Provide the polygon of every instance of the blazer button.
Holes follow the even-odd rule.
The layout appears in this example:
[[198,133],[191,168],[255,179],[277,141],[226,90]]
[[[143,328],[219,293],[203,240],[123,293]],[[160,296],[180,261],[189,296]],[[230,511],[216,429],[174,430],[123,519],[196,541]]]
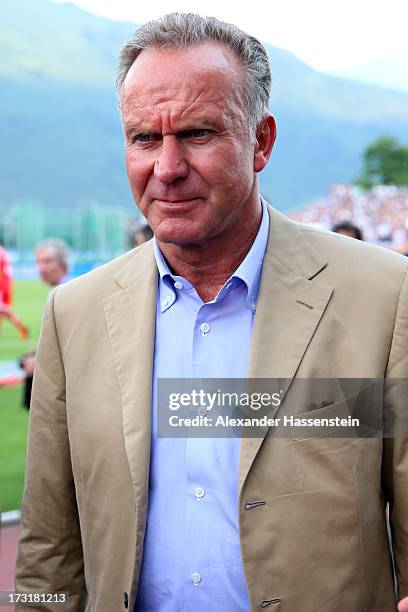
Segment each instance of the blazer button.
[[126,592],[124,592],[122,597],[123,599],[123,603],[126,610],[128,607],[128,593]]

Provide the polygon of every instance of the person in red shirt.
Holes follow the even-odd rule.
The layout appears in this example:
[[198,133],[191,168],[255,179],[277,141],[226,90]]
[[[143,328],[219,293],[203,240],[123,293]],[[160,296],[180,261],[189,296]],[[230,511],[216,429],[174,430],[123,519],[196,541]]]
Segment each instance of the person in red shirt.
[[18,330],[21,338],[24,339],[28,338],[29,334],[28,328],[12,310],[12,278],[10,261],[6,250],[0,243],[0,324],[3,317],[6,317]]

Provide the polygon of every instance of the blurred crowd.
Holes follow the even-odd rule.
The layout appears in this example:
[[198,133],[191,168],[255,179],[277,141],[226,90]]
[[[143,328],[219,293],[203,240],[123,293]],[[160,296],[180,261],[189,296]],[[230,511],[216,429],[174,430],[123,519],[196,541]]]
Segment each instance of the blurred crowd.
[[364,192],[352,185],[334,185],[330,191],[329,195],[311,204],[301,212],[289,215],[291,218],[305,223],[317,224],[325,229],[333,229],[337,224],[347,222],[356,226],[360,229],[364,240],[400,251],[404,253],[408,251],[408,188],[398,188],[394,186],[378,186],[369,191]]

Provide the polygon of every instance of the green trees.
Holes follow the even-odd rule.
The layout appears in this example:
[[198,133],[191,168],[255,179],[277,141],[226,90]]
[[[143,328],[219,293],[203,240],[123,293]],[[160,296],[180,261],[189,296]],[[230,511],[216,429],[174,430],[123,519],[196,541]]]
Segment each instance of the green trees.
[[404,186],[408,186],[408,147],[404,147],[394,138],[387,136],[382,136],[372,144],[365,149],[363,157],[363,172],[357,180],[357,184],[364,188],[370,188],[377,184]]

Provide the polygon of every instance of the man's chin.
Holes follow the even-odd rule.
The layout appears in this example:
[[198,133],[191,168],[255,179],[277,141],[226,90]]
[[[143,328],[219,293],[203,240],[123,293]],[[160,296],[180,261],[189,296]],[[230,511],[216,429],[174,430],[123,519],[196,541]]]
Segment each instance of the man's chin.
[[170,223],[162,222],[154,231],[156,239],[159,243],[172,244],[183,246],[187,246],[191,244],[197,244],[205,240],[205,233],[198,228],[190,227],[186,225],[177,223]]
[[187,246],[195,244],[198,244],[204,240],[201,239],[193,235],[178,234],[174,233],[175,234],[169,234],[165,232],[155,235],[155,236],[158,243],[167,244],[173,244],[179,246]]

